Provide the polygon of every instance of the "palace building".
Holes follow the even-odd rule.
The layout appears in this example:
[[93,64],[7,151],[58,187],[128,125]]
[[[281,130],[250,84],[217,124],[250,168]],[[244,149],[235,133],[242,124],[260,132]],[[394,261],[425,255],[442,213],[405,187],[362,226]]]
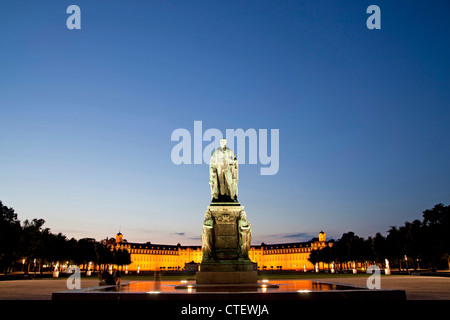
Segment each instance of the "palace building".
[[[188,266],[201,263],[202,259],[202,250],[201,246],[183,246],[179,244],[175,245],[144,243],[131,243],[123,239],[123,235],[119,232],[115,239],[111,239],[111,246],[115,249],[126,249],[130,254],[131,264],[126,267],[126,270],[139,272],[144,271],[151,271],[166,270],[164,271],[188,270]],[[271,244],[262,243],[258,246],[251,246],[249,253],[249,257],[252,262],[256,264],[258,270],[299,270],[304,271],[314,269],[314,265],[308,260],[311,250],[325,248],[323,247],[333,245],[326,241],[326,235],[322,230],[317,237],[307,242],[302,242]]]

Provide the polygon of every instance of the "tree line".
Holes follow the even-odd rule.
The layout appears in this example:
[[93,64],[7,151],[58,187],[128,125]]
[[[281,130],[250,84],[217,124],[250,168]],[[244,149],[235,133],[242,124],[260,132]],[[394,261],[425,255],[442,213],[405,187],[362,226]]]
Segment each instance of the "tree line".
[[0,200],[0,272],[7,274],[14,271],[35,272],[51,271],[63,265],[76,264],[87,270],[89,263],[93,263],[91,270],[100,270],[100,268],[106,269],[108,265],[114,265],[123,266],[131,263],[130,255],[127,250],[116,249],[112,250],[109,245],[110,243],[107,239],[99,241],[91,238],[85,238],[78,240],[73,238],[69,239],[61,233],[55,234],[51,232],[49,228],[44,228],[45,221],[41,219],[26,220],[22,223],[14,209],[6,206]]
[[[329,246],[311,251],[309,261],[314,264],[319,263],[330,265],[333,263],[337,269],[351,269],[353,262],[361,264],[384,264],[387,258],[391,268],[406,269],[423,269],[450,268],[450,205],[437,204],[431,209],[424,210],[422,221],[405,222],[403,226],[390,228],[385,237],[380,233],[366,239],[358,236],[352,232],[344,233],[337,241],[331,240]],[[14,271],[35,272],[52,271],[57,265],[76,264],[86,270],[89,263],[93,263],[91,270],[106,269],[108,265],[124,266],[131,263],[130,254],[127,250],[115,249],[111,251],[111,240],[106,239],[99,242],[91,238],[85,238],[78,240],[73,238],[69,239],[61,233],[55,234],[51,232],[49,228],[44,228],[45,221],[41,219],[26,220],[22,223],[14,209],[6,206],[0,200],[0,272],[6,273]]]
[[399,227],[391,226],[386,237],[378,233],[373,237],[365,239],[356,235],[352,232],[344,233],[341,238],[336,241],[331,241],[331,245],[323,248],[312,250],[309,259],[312,264],[320,263],[329,265],[333,263],[337,268],[344,269],[352,268],[349,263],[371,264],[376,263],[384,265],[387,258],[390,268],[407,269],[425,269],[450,268],[450,205],[437,204],[432,209],[428,209],[423,212],[423,219],[405,223]]

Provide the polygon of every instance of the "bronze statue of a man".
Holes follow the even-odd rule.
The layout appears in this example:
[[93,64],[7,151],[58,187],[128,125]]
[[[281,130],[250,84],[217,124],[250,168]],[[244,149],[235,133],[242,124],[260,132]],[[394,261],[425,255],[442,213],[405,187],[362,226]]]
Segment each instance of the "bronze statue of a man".
[[226,147],[226,139],[221,139],[219,148],[215,150],[211,158],[210,165],[210,181],[212,202],[237,202],[238,188],[238,164],[237,159],[233,151]]

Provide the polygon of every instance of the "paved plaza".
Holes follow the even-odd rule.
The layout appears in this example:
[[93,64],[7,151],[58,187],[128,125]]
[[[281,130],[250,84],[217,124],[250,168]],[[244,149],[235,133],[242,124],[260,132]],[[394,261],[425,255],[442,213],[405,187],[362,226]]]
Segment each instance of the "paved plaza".
[[[450,277],[438,277],[416,276],[410,276],[407,275],[403,276],[381,276],[381,289],[392,289],[405,290],[406,294],[407,300],[450,300]],[[345,278],[337,278],[315,279],[313,280],[328,282],[347,284],[366,287],[367,277],[347,277]]]
[[[408,300],[450,300],[450,277],[444,277],[406,276],[381,276],[381,289],[396,289],[405,290],[406,294]],[[68,290],[66,286],[66,279],[60,278],[58,279],[48,279],[16,280],[0,281],[0,300],[51,300],[52,292],[64,291]],[[331,277],[326,278],[312,278],[311,280],[344,284],[348,284],[365,287],[367,279],[366,277]],[[82,278],[80,287],[85,288],[98,286],[98,278],[88,279]],[[276,279],[270,281],[276,283]]]

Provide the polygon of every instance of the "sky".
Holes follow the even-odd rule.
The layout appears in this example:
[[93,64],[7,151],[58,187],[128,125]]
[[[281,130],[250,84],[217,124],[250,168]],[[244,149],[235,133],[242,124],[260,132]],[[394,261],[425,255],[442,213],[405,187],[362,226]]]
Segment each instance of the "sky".
[[[113,1],[86,0],[30,1],[19,0],[0,2],[0,201],[17,212],[19,220],[43,218],[52,232],[76,238],[92,237],[98,240],[113,236],[120,230],[129,242],[199,245],[203,218],[210,201],[208,163],[175,165],[170,155],[177,142],[171,141],[173,131],[182,127],[194,135],[194,121],[201,121],[203,129],[279,130],[279,171],[273,175],[260,175],[261,162],[239,166],[239,199],[252,225],[253,244],[308,241],[323,229],[329,238],[337,239],[349,230],[365,238],[422,217],[422,212],[439,203],[450,204],[450,91],[450,28],[448,22],[449,2],[445,1],[213,1]],[[67,29],[67,7],[74,4],[81,8],[81,29]],[[366,8],[373,4],[380,6],[381,29],[368,29]]]

